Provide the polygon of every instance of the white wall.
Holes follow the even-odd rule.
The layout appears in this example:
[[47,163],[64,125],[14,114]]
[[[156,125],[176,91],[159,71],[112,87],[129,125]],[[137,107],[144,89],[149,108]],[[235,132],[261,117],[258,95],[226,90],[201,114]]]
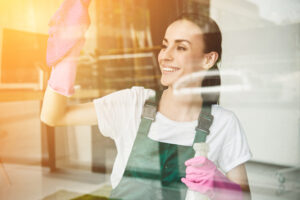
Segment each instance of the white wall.
[[[300,132],[299,128],[300,116],[300,22],[300,18],[292,18],[286,13],[291,13],[300,8],[300,2],[286,6],[287,2],[283,1],[265,1],[263,7],[253,4],[254,0],[248,1],[244,0],[240,1],[236,0],[211,0],[211,14],[220,26],[223,33],[223,56],[221,66],[221,73],[230,70],[240,73],[249,83],[243,83],[251,88],[247,91],[234,91],[221,94],[221,105],[232,110],[237,114],[242,123],[246,132],[249,143],[254,156],[253,160],[276,164],[289,165],[300,165]],[[230,78],[222,75],[222,84],[227,85],[235,82]],[[242,84],[236,80],[235,84]],[[282,9],[287,9],[287,12],[283,12]],[[268,8],[272,8],[271,12]]]

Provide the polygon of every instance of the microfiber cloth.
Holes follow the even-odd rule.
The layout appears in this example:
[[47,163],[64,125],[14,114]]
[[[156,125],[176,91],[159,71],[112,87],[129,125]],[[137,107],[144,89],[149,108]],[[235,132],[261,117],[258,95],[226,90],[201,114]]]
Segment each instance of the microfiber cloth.
[[47,44],[47,66],[53,66],[63,59],[78,42],[84,38],[84,35],[90,24],[90,18],[88,12],[88,7],[91,0],[65,0],[57,11],[51,19],[49,23],[49,36]]

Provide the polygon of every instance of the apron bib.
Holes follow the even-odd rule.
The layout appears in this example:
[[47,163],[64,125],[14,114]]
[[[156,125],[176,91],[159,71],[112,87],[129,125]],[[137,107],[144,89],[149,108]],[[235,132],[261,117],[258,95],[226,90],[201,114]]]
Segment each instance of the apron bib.
[[[137,134],[122,179],[116,188],[112,190],[110,197],[111,199],[142,200],[181,200],[185,199],[187,188],[185,184],[181,182],[181,178],[185,177],[185,161],[193,157],[195,153],[192,146],[186,146],[155,141],[147,137],[151,124],[155,117],[159,100],[161,95],[161,93],[155,97],[157,98],[151,98],[146,101],[144,107],[142,117]],[[196,128],[196,134],[193,143],[205,142],[207,134],[209,133],[209,128],[213,120],[211,113],[211,106],[203,106],[202,110],[199,116],[198,125]]]

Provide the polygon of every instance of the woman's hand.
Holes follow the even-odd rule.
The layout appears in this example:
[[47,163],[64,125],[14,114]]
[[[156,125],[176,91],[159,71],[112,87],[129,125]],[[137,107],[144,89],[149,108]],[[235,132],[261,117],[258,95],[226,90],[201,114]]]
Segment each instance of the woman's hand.
[[219,200],[242,200],[243,196],[242,191],[240,185],[235,183],[231,181],[224,175],[220,172],[212,161],[203,156],[198,156],[188,160],[185,162],[186,168],[186,177],[181,179],[183,183],[185,183],[188,188],[206,195],[210,197],[210,199]]
[[90,20],[88,12],[88,7],[90,3],[90,0],[65,0],[61,6],[52,18],[50,22],[49,36],[47,44],[47,64],[52,67],[51,75],[48,83],[51,88],[58,93],[65,96],[71,96],[74,92],[74,84],[76,76],[76,70],[77,62],[80,52],[83,47],[85,40],[84,35],[88,28],[90,24]]
[[47,46],[47,64],[50,66],[55,66],[59,62],[71,51],[74,46],[82,41],[86,32],[90,25],[90,19],[88,9],[91,0],[64,0],[60,7],[52,17],[49,23],[49,36]]

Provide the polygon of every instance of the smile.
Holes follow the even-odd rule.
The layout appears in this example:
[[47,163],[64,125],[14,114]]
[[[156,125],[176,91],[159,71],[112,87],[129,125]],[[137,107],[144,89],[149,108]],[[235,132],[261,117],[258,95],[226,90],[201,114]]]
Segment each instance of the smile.
[[165,72],[174,72],[179,70],[181,68],[170,66],[166,67],[162,67],[162,70]]

